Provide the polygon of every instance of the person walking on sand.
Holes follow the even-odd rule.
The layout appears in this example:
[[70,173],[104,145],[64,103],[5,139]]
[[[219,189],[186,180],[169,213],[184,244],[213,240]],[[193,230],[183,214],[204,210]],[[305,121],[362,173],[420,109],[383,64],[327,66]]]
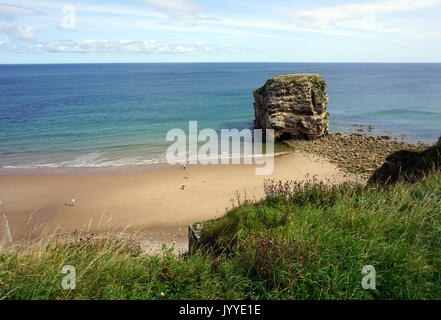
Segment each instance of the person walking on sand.
[[72,197],[72,201],[71,202],[72,206],[75,206],[75,199],[76,198]]

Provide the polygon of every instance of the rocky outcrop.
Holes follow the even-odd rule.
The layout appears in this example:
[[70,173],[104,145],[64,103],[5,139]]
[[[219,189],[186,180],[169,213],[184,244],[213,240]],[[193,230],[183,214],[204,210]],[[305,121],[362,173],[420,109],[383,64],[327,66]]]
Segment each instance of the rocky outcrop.
[[202,247],[201,242],[201,236],[203,228],[203,223],[195,223],[188,226],[188,252],[189,254],[193,254],[196,250]]
[[338,134],[330,134],[318,140],[287,140],[286,142],[292,149],[317,156],[326,158],[331,162],[348,172],[360,174],[367,179],[371,176],[373,172],[383,164],[385,160],[390,154],[404,149],[411,150],[425,150],[430,146],[423,144],[414,145],[403,141],[392,140],[388,137],[372,136],[356,133],[349,135]]
[[419,180],[428,174],[441,170],[441,137],[437,144],[423,151],[415,150],[402,150],[392,154],[387,157],[385,162],[371,177],[368,182],[368,184],[375,184],[379,185],[390,184],[400,181],[415,182]]
[[309,140],[316,139],[328,134],[329,122],[329,114],[325,111],[328,105],[327,84],[319,74],[289,74],[285,75],[279,75],[268,80],[264,86],[254,91],[255,129],[274,129],[275,139],[305,139]]

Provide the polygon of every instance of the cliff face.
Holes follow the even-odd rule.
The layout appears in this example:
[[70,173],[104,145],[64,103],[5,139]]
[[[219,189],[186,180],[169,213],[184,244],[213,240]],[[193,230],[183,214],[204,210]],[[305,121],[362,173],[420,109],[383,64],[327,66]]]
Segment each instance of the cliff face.
[[320,75],[316,74],[288,74],[274,77],[268,80],[264,86],[254,91],[255,129],[274,129],[276,139],[294,138],[295,139],[315,139],[328,134],[329,122],[329,115],[326,111],[329,99],[326,91],[327,85]]

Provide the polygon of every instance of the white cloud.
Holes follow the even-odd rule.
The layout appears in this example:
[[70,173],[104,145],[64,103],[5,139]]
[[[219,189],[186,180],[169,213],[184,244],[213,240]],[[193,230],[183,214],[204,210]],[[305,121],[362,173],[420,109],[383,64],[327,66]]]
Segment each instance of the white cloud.
[[0,40],[0,47],[6,46],[9,42],[9,40],[7,37],[6,39]]
[[177,28],[183,28],[196,27],[197,25],[196,23],[188,22],[189,21],[175,20],[170,20],[172,21],[159,22],[158,24],[170,27]]
[[26,40],[34,40],[36,37],[37,36],[33,33],[37,30],[33,27],[31,26],[27,26],[25,27],[17,27],[16,30],[17,36],[19,39]]
[[186,54],[196,52],[201,52],[211,50],[216,50],[230,52],[239,52],[235,48],[227,45],[213,46],[209,46],[199,42],[193,44],[177,43],[164,43],[153,40],[142,41],[124,40],[77,40],[75,41],[67,40],[65,41],[61,41],[41,42],[37,45],[25,48],[20,48],[20,51],[29,51],[50,52],[89,53],[93,52],[98,53],[177,53]]
[[34,40],[37,36],[33,33],[37,30],[34,27],[30,26],[26,26],[22,27],[18,26],[3,24],[0,23],[0,33],[6,34],[7,35],[11,37],[23,40]]
[[0,4],[0,17],[4,19],[9,19],[13,18],[17,16],[24,16],[35,15],[39,14],[39,12],[35,10],[22,7],[18,6],[4,4]]
[[[134,8],[125,4],[121,5],[105,3],[101,5],[96,5],[85,3],[74,3],[75,10],[82,13],[84,12],[91,13],[95,15],[104,15],[106,14],[122,16],[134,16],[152,18],[167,18],[167,15],[161,12],[152,9],[150,10],[147,9],[139,10],[139,8]],[[60,4],[59,2],[42,1],[38,1],[38,8],[47,8],[52,9],[61,10],[64,4]],[[28,1],[20,0],[21,5],[31,6],[36,5],[35,0]],[[66,5],[74,1],[68,2],[67,1]]]
[[[328,6],[310,10],[305,10],[294,12],[291,18],[296,23],[302,26],[306,27],[324,29],[330,29],[336,27],[338,23],[361,18],[369,19],[373,16],[399,12],[404,12],[433,7],[440,4],[441,0],[391,0],[387,1],[366,3],[356,3],[338,6]],[[363,30],[363,20],[360,25]]]
[[37,30],[31,26],[17,26],[12,20],[20,16],[27,16],[41,14],[35,10],[17,6],[12,5],[0,4],[0,32],[9,36],[23,40],[32,40],[36,38],[34,32]]
[[195,4],[190,0],[138,0],[140,1],[149,4],[153,6],[159,10],[165,13],[172,18],[181,20],[185,20],[198,19],[197,12],[201,10],[201,7]]

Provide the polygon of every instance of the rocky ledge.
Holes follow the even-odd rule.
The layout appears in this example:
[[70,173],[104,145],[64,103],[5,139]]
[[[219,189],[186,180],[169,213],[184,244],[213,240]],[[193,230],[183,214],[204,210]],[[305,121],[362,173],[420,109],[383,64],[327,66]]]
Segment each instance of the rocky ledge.
[[361,174],[367,178],[379,167],[383,164],[386,158],[392,153],[403,149],[412,150],[425,150],[428,146],[424,144],[415,145],[404,142],[394,141],[388,136],[368,136],[360,134],[354,134],[347,136],[339,134],[331,134],[318,140],[310,141],[289,140],[284,142],[297,151],[326,158],[340,167],[352,173],[357,173]]
[[283,140],[288,139],[302,139],[311,140],[319,138],[328,134],[329,120],[329,114],[325,111],[328,105],[327,84],[319,74],[288,74],[284,75],[279,75],[270,79],[260,88],[254,91],[255,129],[274,129],[275,139]]

